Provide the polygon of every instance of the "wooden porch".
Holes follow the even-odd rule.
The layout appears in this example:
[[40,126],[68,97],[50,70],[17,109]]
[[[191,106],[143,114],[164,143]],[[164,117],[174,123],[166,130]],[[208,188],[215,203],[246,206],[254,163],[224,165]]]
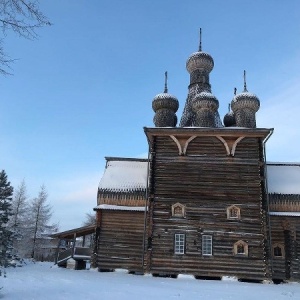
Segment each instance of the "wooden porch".
[[[85,226],[62,232],[56,233],[50,236],[58,239],[58,243],[55,258],[55,263],[60,267],[66,267],[69,259],[75,260],[75,269],[79,270],[80,269],[85,269],[86,265],[86,261],[91,260],[92,252],[91,247],[85,247],[86,241],[86,236],[90,235],[95,233],[96,227],[94,224],[89,226]],[[77,238],[82,237],[82,245],[78,246]],[[65,250],[61,250],[61,245],[65,243]]]

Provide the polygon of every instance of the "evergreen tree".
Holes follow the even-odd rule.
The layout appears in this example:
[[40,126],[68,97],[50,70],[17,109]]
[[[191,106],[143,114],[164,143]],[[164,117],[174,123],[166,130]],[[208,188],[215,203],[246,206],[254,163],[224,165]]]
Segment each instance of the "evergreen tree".
[[3,169],[0,173],[0,264],[1,268],[9,266],[9,259],[11,258],[12,242],[12,232],[8,226],[9,217],[11,216],[11,205],[13,192],[13,188],[7,180],[7,175]]
[[41,251],[43,246],[47,243],[47,239],[45,234],[53,232],[57,229],[57,225],[50,225],[49,223],[52,216],[52,208],[47,202],[48,195],[44,185],[40,187],[40,191],[37,198],[34,198],[30,204],[30,210],[29,222],[30,226],[28,228],[31,239],[31,258],[35,258]]

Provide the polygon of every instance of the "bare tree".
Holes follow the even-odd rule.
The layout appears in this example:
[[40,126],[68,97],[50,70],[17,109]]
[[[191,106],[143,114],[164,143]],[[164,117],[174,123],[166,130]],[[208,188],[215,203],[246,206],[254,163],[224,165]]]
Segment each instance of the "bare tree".
[[43,244],[47,243],[47,238],[46,234],[52,233],[52,232],[57,230],[57,225],[54,224],[50,225],[49,223],[52,216],[52,208],[47,202],[48,195],[44,184],[40,189],[38,197],[33,199],[30,205],[30,224],[28,228],[31,239],[31,258],[34,258],[37,252],[42,248]]
[[14,195],[12,203],[12,216],[10,222],[12,227],[16,230],[20,225],[20,223],[24,223],[26,214],[28,212],[27,203],[27,190],[25,180],[23,180],[17,188],[15,192],[14,191]]
[[96,223],[96,214],[94,213],[86,213],[86,218],[83,223],[83,226],[95,225]]
[[0,26],[2,30],[3,36],[0,40],[0,73],[5,75],[10,74],[7,70],[11,68],[11,64],[14,60],[9,57],[5,52],[3,48],[3,40],[9,31],[12,31],[21,37],[29,39],[36,39],[38,36],[36,30],[41,27],[51,25],[51,24],[45,15],[40,11],[39,6],[39,0],[0,0]]
[[26,249],[27,247],[25,239],[26,235],[25,236],[26,231],[28,211],[27,194],[25,180],[23,180],[14,193],[14,196],[12,202],[12,214],[9,221],[9,226],[13,233],[14,237],[13,246],[14,254],[18,254],[20,257],[24,257],[24,248]]

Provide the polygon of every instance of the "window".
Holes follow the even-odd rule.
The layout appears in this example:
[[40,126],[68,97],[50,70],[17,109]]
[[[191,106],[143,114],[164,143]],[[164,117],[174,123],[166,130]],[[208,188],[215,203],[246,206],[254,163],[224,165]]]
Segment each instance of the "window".
[[210,235],[203,235],[202,238],[202,255],[212,255],[212,236]]
[[174,253],[177,254],[184,254],[185,250],[185,234],[181,234],[177,233],[179,234],[175,234],[175,248],[174,246],[175,250]]
[[245,246],[242,244],[238,244],[237,247],[237,254],[245,254]]
[[173,217],[177,217],[184,218],[185,216],[185,206],[179,203],[175,203],[177,204],[172,205],[172,215]]
[[240,219],[240,208],[234,205],[227,207],[227,219]]
[[283,258],[284,256],[284,246],[281,244],[275,244],[273,247],[273,256],[277,258]]
[[241,240],[239,241],[234,244],[233,251],[235,255],[242,256],[248,256],[248,244],[245,242]]

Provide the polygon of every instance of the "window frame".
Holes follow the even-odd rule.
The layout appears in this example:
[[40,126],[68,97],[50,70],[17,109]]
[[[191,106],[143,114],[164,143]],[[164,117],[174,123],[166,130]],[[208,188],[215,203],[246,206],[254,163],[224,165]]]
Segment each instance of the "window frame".
[[[185,206],[182,204],[178,202],[174,204],[173,204],[171,209],[172,217],[181,218],[185,218]],[[177,207],[180,207],[181,208],[181,212],[180,214],[176,214],[175,211]]]
[[[279,243],[275,243],[272,248],[272,254],[273,258],[279,258],[277,259],[285,258],[285,249],[283,244]],[[275,255],[274,251],[277,247],[281,249],[281,256],[277,255]]]
[[[248,257],[249,252],[248,251],[248,243],[247,243],[242,240],[240,240],[235,243],[234,244],[233,248],[233,252],[235,256],[244,257]],[[238,250],[239,246],[241,246],[242,245],[244,249],[244,252],[243,253],[239,253]]]
[[174,236],[174,254],[177,255],[184,255],[185,253],[185,243],[186,237],[185,233],[175,233]]
[[[240,220],[241,216],[241,210],[238,206],[234,205],[230,205],[232,206],[227,207],[226,211],[227,213],[227,219],[230,220]],[[236,217],[232,216],[231,212],[233,209],[237,210],[237,215]]]
[[[212,256],[213,254],[213,236],[209,234],[203,234],[202,237],[202,255],[205,256]],[[209,249],[211,251],[206,251]]]

